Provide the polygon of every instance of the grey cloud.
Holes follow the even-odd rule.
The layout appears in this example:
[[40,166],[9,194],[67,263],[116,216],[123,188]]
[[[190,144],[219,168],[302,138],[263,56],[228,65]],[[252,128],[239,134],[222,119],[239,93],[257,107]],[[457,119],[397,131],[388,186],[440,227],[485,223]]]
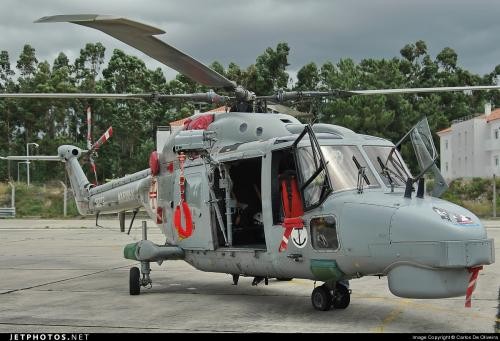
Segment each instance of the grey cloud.
[[86,42],[101,41],[106,45],[108,58],[113,48],[120,48],[145,60],[149,67],[158,67],[162,65],[131,48],[94,30],[69,24],[32,24],[35,19],[47,15],[77,13],[92,13],[120,15],[161,28],[167,32],[160,38],[207,64],[217,59],[225,65],[232,61],[243,67],[249,66],[268,46],[275,47],[278,42],[286,40],[291,48],[290,69],[295,71],[308,62],[322,63],[329,60],[333,62],[349,57],[359,61],[363,58],[390,58],[399,55],[399,50],[406,44],[420,39],[426,41],[430,51],[434,56],[445,47],[452,47],[458,53],[460,65],[476,73],[482,74],[490,72],[500,61],[500,49],[495,42],[500,31],[500,5],[499,1],[431,0],[410,1],[390,0],[353,0],[349,1],[333,0],[268,0],[248,1],[220,0],[202,1],[188,0],[178,1],[152,0],[148,1],[98,0],[48,0],[44,1],[28,0],[2,0],[0,4],[0,50],[8,50],[14,65],[24,44],[29,43],[36,48],[38,59],[52,61],[61,50],[74,59]]

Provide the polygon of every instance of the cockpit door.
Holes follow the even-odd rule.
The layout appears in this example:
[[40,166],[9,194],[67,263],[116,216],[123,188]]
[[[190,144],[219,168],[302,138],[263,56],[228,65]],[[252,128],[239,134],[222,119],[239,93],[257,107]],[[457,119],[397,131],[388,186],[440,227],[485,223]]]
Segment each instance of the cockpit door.
[[[320,205],[333,190],[329,176],[326,167],[325,159],[321,151],[320,146],[311,126],[307,124],[302,132],[292,145],[293,153],[297,170],[300,188],[299,187],[303,200],[304,211],[310,210]],[[299,146],[302,141],[306,142]]]

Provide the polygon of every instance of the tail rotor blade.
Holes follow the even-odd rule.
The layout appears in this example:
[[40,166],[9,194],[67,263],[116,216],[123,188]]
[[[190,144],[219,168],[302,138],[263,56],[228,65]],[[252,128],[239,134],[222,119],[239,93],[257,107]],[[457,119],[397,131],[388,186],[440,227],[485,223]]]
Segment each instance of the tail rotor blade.
[[95,181],[94,185],[98,186],[98,181],[96,169],[96,165],[94,159],[91,157],[89,158],[92,171],[93,172],[95,177]]
[[91,124],[92,126],[91,119],[91,110],[90,105],[87,109],[87,128],[88,126],[87,135],[87,149],[91,149],[92,145]]
[[97,150],[112,136],[113,132],[113,131],[112,127],[109,127],[104,134],[100,137],[98,141],[94,143],[90,149],[92,152]]

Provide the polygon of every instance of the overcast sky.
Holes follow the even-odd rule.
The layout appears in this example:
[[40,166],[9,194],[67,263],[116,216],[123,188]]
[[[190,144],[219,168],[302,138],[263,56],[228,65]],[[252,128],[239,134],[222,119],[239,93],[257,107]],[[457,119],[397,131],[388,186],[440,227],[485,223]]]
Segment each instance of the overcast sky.
[[459,56],[459,65],[475,73],[483,74],[491,72],[500,62],[500,1],[496,0],[341,0],[204,0],[140,0],[0,0],[0,50],[8,50],[13,68],[25,42],[31,44],[36,50],[38,59],[52,62],[59,52],[64,51],[73,62],[86,42],[102,42],[107,48],[106,55],[108,59],[113,49],[118,48],[143,59],[150,68],[162,66],[169,79],[173,76],[173,72],[150,58],[101,32],[83,26],[61,23],[34,25],[33,21],[43,16],[61,14],[101,14],[122,16],[163,29],[167,33],[158,37],[206,64],[217,60],[225,66],[232,61],[242,67],[248,67],[268,47],[275,47],[279,41],[286,41],[291,49],[289,70],[293,74],[303,65],[312,61],[321,64],[327,61],[337,62],[341,58],[351,57],[357,61],[364,58],[390,58],[399,55],[400,49],[406,44],[421,40],[425,41],[433,57],[445,47],[452,47]]

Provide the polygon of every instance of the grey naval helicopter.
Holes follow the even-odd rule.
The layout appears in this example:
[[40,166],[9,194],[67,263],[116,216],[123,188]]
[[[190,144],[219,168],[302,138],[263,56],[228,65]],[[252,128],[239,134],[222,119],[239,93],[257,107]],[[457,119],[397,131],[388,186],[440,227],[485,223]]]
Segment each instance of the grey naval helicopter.
[[[447,188],[435,164],[437,155],[426,120],[419,121],[397,145],[383,138],[358,134],[344,127],[328,124],[303,124],[293,116],[281,113],[266,113],[266,104],[304,98],[500,89],[500,86],[477,86],[374,90],[282,91],[270,96],[258,96],[155,37],[165,32],[156,28],[120,17],[93,15],[59,15],[41,18],[37,22],[69,22],[97,29],[116,38],[204,85],[229,91],[233,96],[221,96],[214,92],[189,94],[0,94],[0,97],[155,99],[180,98],[228,105],[226,112],[197,114],[189,118],[182,129],[171,134],[160,152],[152,152],[149,162],[150,168],[97,186],[90,183],[79,164],[79,157],[93,152],[94,146],[86,150],[70,145],[59,146],[56,156],[8,156],[3,159],[60,161],[64,162],[80,215],[94,215],[144,209],[164,234],[166,241],[164,245],[158,245],[148,240],[144,227],[143,240],[124,246],[124,258],[139,261],[141,266],[130,268],[130,295],[139,295],[141,288],[152,284],[150,263],[183,259],[198,270],[230,274],[236,285],[240,276],[254,277],[253,286],[272,278],[285,279],[300,278],[323,282],[312,290],[311,303],[316,310],[345,309],[350,302],[349,280],[367,276],[387,276],[390,291],[396,296],[410,298],[446,298],[466,295],[466,306],[470,306],[471,297],[480,268],[494,262],[494,240],[488,238],[485,228],[476,215],[461,207],[436,197]],[[404,139],[410,140],[421,172],[413,177],[397,148]],[[424,195],[424,175],[427,171],[433,173],[437,180],[433,196]]]

